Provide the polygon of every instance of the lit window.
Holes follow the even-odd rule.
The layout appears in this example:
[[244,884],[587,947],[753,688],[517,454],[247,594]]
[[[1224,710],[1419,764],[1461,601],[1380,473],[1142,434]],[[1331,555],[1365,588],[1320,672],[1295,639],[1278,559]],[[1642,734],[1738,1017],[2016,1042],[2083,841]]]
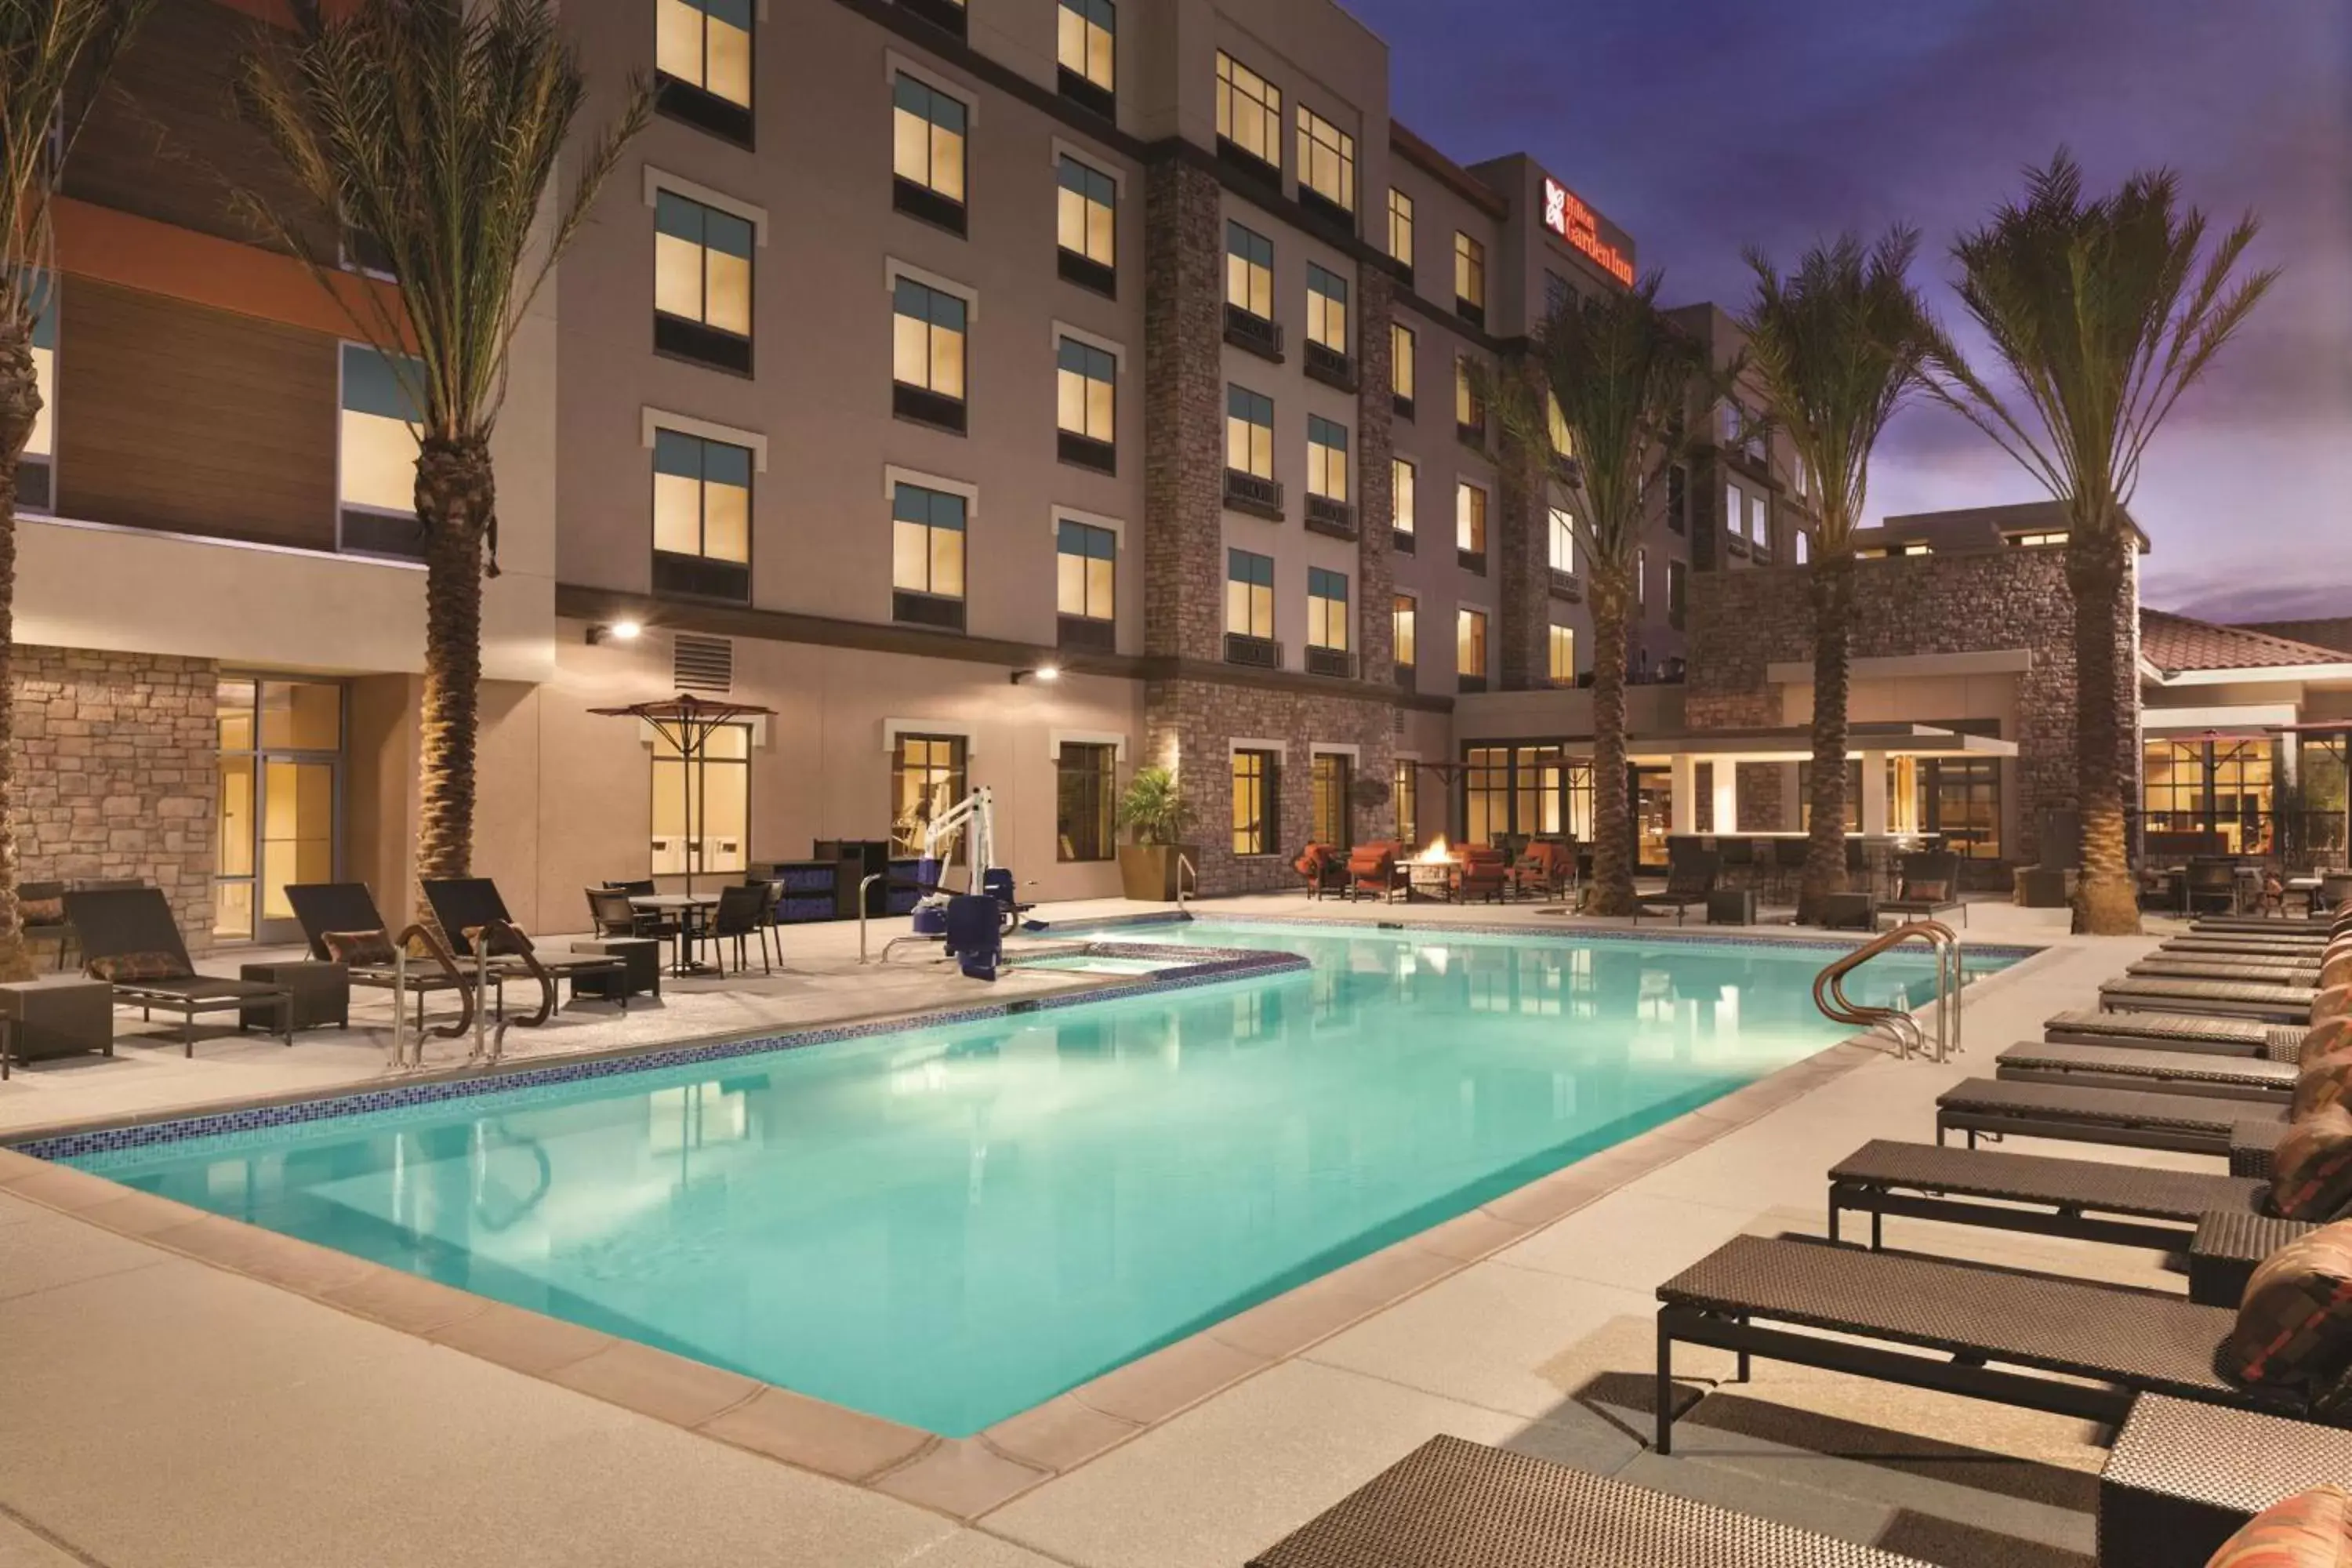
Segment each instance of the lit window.
[[1392,795],[1399,842],[1409,847],[1418,842],[1418,779],[1419,768],[1416,762],[1408,758],[1399,758],[1394,762]]
[[1412,595],[1395,595],[1392,601],[1392,630],[1393,661],[1399,665],[1412,666],[1417,663],[1416,637],[1417,601]]
[[1057,859],[1064,862],[1108,861],[1116,858],[1115,819],[1115,770],[1117,749],[1113,744],[1062,742],[1056,759]]
[[752,89],[752,0],[657,0],[656,65],[660,74],[744,108],[751,107]]
[[1482,679],[1487,671],[1487,616],[1484,611],[1465,607],[1457,611],[1457,675]]
[[1103,349],[1066,336],[1059,342],[1057,373],[1057,418],[1060,430],[1107,444],[1115,440],[1115,388],[1116,363],[1112,354]]
[[[47,511],[53,507],[50,465],[55,454],[57,290],[53,278],[37,285],[41,309],[32,322],[31,356],[40,406],[19,461],[17,501],[26,510]],[[415,445],[412,437],[404,461],[409,465],[412,489]]]
[[1349,354],[1348,286],[1345,279],[1310,262],[1307,268],[1307,334],[1310,341],[1342,356]]
[[1233,788],[1232,845],[1235,856],[1258,856],[1277,853],[1278,839],[1276,809],[1279,793],[1276,785],[1277,755],[1266,751],[1239,750],[1232,757]]
[[751,262],[755,227],[749,220],[663,190],[656,195],[655,308],[662,314],[746,339],[751,335]]
[[1262,319],[1272,320],[1273,245],[1270,239],[1236,223],[1228,222],[1226,303]]
[[1576,680],[1575,652],[1575,636],[1573,627],[1554,624],[1549,626],[1549,678],[1554,684],[1573,685]]
[[1057,58],[1060,68],[1106,93],[1115,90],[1116,13],[1111,0],[1060,0]]
[[1573,576],[1575,573],[1575,538],[1573,519],[1569,511],[1560,508],[1550,508],[1549,511],[1549,570],[1564,575]]
[[1308,568],[1308,641],[1312,647],[1344,651],[1349,646],[1349,583],[1345,574],[1315,567]]
[[1737,539],[1741,533],[1745,513],[1745,495],[1736,484],[1727,484],[1725,490],[1724,524],[1727,533]]
[[1482,318],[1486,299],[1486,261],[1483,243],[1457,230],[1454,238],[1454,289],[1458,310]]
[[1801,460],[1792,465],[1792,482],[1795,494],[1801,498],[1808,498],[1811,493],[1810,466]]
[[1683,624],[1686,608],[1686,587],[1687,567],[1684,562],[1670,558],[1666,563],[1666,584],[1667,612],[1671,624],[1678,627]]
[[1409,413],[1413,399],[1417,370],[1417,337],[1412,329],[1391,321],[1391,382],[1394,400],[1406,406],[1399,411]]
[[748,448],[666,429],[655,431],[653,544],[661,552],[740,563],[748,563],[751,528],[750,503],[753,455]]
[[1464,552],[1483,555],[1486,547],[1487,525],[1487,492],[1477,485],[1466,480],[1457,481],[1457,549]]
[[1278,168],[1281,122],[1281,95],[1278,89],[1221,50],[1216,57],[1216,132],[1221,140],[1264,163]]
[[1639,549],[1636,553],[1635,602],[1637,610],[1646,609],[1646,549]]
[[2070,537],[2066,531],[2020,533],[2010,536],[2010,543],[2015,547],[2033,548],[2064,546]]
[[894,282],[893,374],[895,383],[960,402],[965,397],[965,346],[969,306],[965,300],[902,276]]
[[1417,467],[1412,460],[1401,458],[1391,458],[1392,531],[1410,536],[1415,532],[1417,475]]
[[[966,741],[961,736],[899,734],[893,752],[891,773],[891,854],[907,858],[923,852],[926,826],[964,798],[967,792]],[[954,839],[940,847],[952,856]]]
[[1748,535],[1759,553],[1769,555],[1771,547],[1768,497],[1759,494],[1749,496]]
[[371,347],[346,343],[341,347],[341,405],[339,442],[339,495],[343,508],[406,516],[414,514],[418,445],[415,431],[422,419],[415,398],[422,368],[413,358],[395,363]]
[[1273,453],[1273,403],[1270,397],[1229,384],[1228,397],[1226,466],[1233,470],[1264,479],[1274,478]]
[[1555,453],[1563,458],[1574,457],[1573,436],[1556,395],[1546,389],[1547,423],[1550,444]]
[[1455,407],[1457,425],[1464,432],[1476,431],[1483,434],[1486,418],[1485,405],[1478,390],[1475,373],[1470,360],[1465,356],[1457,355],[1455,361]]
[[1352,828],[1349,797],[1353,759],[1342,752],[1317,752],[1311,755],[1311,841],[1344,852],[1352,846]]
[[1232,635],[1270,639],[1274,634],[1274,562],[1271,556],[1229,548],[1225,631]]
[[1391,186],[1388,198],[1388,254],[1409,270],[1413,265],[1414,206],[1412,197]]
[[968,503],[963,496],[903,482],[895,486],[893,503],[893,585],[899,591],[946,598],[961,598],[965,591],[965,542]]
[[743,871],[747,867],[751,728],[740,723],[715,726],[690,762],[681,756],[673,740],[657,734],[652,746],[651,872],[656,875]]
[[1354,209],[1356,174],[1354,138],[1302,104],[1297,110],[1297,175],[1300,185],[1350,214]]
[[960,206],[965,200],[966,141],[969,113],[966,104],[908,75],[897,76],[894,89],[894,174],[898,179]]
[[1117,537],[1113,531],[1064,519],[1057,526],[1058,612],[1061,616],[1103,621],[1114,619]]
[[1108,268],[1115,264],[1116,237],[1116,184],[1110,175],[1066,155],[1059,161],[1057,240],[1061,250]]
[[1344,426],[1311,414],[1307,420],[1308,447],[1308,489],[1311,494],[1341,503],[1348,500],[1349,432]]
[[1795,560],[1798,564],[1809,563],[1810,559],[1810,533],[1800,530],[1795,538]]

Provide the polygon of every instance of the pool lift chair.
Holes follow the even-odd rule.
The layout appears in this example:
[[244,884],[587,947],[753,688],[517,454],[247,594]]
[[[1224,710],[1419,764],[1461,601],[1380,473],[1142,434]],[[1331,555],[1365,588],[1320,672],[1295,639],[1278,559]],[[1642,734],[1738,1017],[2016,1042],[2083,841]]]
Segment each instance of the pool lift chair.
[[[1013,870],[994,862],[992,792],[984,784],[925,823],[916,882],[922,893],[911,915],[911,935],[885,944],[883,961],[902,942],[939,942],[969,978],[993,982],[1003,959],[1003,938],[1020,927],[1031,905],[1018,901]],[[963,849],[968,869],[967,892],[956,893],[940,881],[958,847]]]

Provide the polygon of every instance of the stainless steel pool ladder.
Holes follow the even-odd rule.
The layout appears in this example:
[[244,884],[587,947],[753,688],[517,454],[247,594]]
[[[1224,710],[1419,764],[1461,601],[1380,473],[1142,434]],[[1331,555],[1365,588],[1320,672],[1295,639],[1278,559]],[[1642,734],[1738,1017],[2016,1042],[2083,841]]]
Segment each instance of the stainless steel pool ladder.
[[1912,940],[1923,941],[1936,952],[1937,965],[1934,1061],[1942,1062],[1961,1047],[1961,1008],[1965,981],[1961,946],[1956,932],[1940,921],[1920,921],[1900,925],[1844,954],[1822,969],[1814,982],[1813,995],[1817,1008],[1832,1021],[1886,1035],[1895,1044],[1898,1059],[1928,1053],[1927,1031],[1914,1013],[1897,1008],[1856,1004],[1844,994],[1843,980],[1867,961]]
[[1177,856],[1178,868],[1175,891],[1180,913],[1183,912],[1185,904],[1185,877],[1189,873],[1192,879],[1193,896],[1198,897],[1198,875],[1197,868],[1188,857],[1180,852]]

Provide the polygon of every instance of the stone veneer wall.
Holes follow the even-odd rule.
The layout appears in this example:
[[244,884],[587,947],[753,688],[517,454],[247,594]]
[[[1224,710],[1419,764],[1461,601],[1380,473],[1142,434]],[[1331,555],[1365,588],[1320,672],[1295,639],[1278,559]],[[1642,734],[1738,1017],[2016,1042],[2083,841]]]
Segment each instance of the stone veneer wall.
[[14,820],[23,881],[142,878],[164,890],[192,951],[209,945],[212,928],[217,815],[217,664],[205,659],[22,646],[14,648],[15,726],[19,795]]
[[1223,407],[1221,349],[1223,327],[1223,236],[1219,185],[1206,172],[1173,157],[1149,168],[1146,178],[1145,455],[1144,584],[1146,654],[1160,658],[1213,660],[1222,658],[1224,559],[1222,542]]
[[[1490,569],[1495,572],[1497,590],[1490,651],[1499,690],[1532,689],[1549,687],[1550,584],[1548,489],[1541,457],[1516,449],[1507,431],[1496,430],[1491,437],[1496,448],[1497,490],[1489,517]],[[1537,395],[1538,371],[1523,351],[1505,357],[1496,374],[1520,383],[1528,395]]]
[[[2035,861],[2042,812],[2073,807],[2076,797],[2074,715],[2073,600],[2065,580],[2063,550],[2013,548],[1993,552],[1897,557],[1858,562],[1851,653],[1854,659],[2026,648],[2032,667],[2018,678],[2019,732],[2002,736],[2020,747],[2012,770],[2018,832],[2010,859],[2021,864]],[[1811,659],[1813,626],[1807,568],[1780,567],[1693,573],[1689,601],[1691,653],[1684,708],[1688,729],[1768,727],[1781,723],[1781,692],[1766,679],[1769,663]],[[2134,719],[2125,724],[2117,765],[2126,781],[2137,777],[2137,631],[2135,613],[2126,616],[2117,652],[2119,696]],[[2137,604],[2136,578],[2128,602]]]

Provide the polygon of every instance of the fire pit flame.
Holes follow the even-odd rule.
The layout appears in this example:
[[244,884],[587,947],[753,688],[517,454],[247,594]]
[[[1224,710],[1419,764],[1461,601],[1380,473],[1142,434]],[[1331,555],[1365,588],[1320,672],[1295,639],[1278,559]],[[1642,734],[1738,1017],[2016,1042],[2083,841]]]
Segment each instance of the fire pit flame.
[[1444,864],[1452,859],[1452,852],[1446,838],[1441,834],[1413,858],[1414,862],[1422,864]]

